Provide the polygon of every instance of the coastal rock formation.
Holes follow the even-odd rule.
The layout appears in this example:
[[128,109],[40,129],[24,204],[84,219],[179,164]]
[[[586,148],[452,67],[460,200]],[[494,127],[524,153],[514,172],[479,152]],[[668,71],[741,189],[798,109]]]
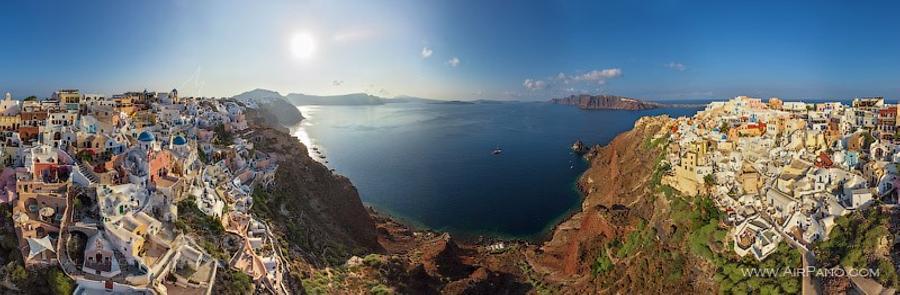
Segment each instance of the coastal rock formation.
[[464,265],[460,260],[461,250],[449,234],[445,233],[438,238],[433,243],[427,244],[422,247],[422,254],[423,264],[426,271],[433,276],[438,277],[444,277],[452,279],[459,279],[472,272],[471,266]]
[[619,96],[609,95],[583,95],[573,95],[562,98],[553,98],[550,102],[555,104],[572,105],[576,106],[581,109],[588,110],[614,109],[623,110],[641,110],[658,108],[664,105],[652,102],[648,102],[637,99]]
[[[334,173],[326,167],[309,156],[307,149],[300,141],[286,133],[281,126],[273,126],[265,119],[272,116],[263,109],[247,111],[248,120],[254,131],[253,141],[256,148],[276,156],[283,164],[278,166],[273,187],[267,190],[259,189],[254,192],[254,204],[252,208],[254,215],[268,221],[284,242],[282,246],[289,251],[288,257],[295,261],[293,270],[302,271],[341,264],[352,255],[382,252],[374,223],[363,205],[355,188],[347,178]],[[294,276],[300,273],[292,272]]]
[[[671,208],[664,198],[659,198],[652,188],[652,177],[661,148],[648,146],[647,142],[666,133],[672,120],[665,116],[643,118],[637,121],[633,129],[619,135],[607,145],[593,147],[587,155],[592,167],[577,181],[585,196],[581,210],[556,227],[550,240],[526,253],[528,263],[550,284],[560,284],[558,289],[591,293],[617,293],[624,290],[635,293],[711,292],[716,286],[710,282],[711,271],[698,264],[678,270],[678,276],[660,280],[673,272],[673,263],[687,263],[690,255],[666,256],[660,252],[686,252],[680,243],[666,244],[665,235],[672,227],[669,216]],[[614,275],[607,275],[603,261],[612,266]]]
[[574,153],[581,155],[587,153],[588,149],[586,145],[579,139],[574,142],[571,148]]
[[271,115],[265,118],[260,118],[270,121],[268,125],[274,125],[293,126],[297,124],[304,118],[296,107],[288,102],[278,93],[274,91],[262,89],[256,89],[248,91],[232,97],[234,99],[248,105],[253,105]]

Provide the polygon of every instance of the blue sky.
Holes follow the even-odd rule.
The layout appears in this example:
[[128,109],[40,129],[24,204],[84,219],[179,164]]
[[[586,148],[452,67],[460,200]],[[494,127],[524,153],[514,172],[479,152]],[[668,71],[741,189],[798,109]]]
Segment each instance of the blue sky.
[[734,2],[718,1],[378,1],[198,1],[186,0],[134,1],[17,1],[0,3],[0,90],[21,97],[32,95],[46,96],[58,88],[82,88],[85,92],[110,94],[130,90],[177,88],[190,95],[228,96],[255,88],[267,88],[284,93],[333,94],[364,92],[385,96],[407,95],[451,99],[483,98],[541,100],[576,93],[605,93],[652,99],[723,98],[738,95],[793,98],[835,98],[876,95],[900,98],[900,19],[895,15],[900,5],[889,2],[811,1]]

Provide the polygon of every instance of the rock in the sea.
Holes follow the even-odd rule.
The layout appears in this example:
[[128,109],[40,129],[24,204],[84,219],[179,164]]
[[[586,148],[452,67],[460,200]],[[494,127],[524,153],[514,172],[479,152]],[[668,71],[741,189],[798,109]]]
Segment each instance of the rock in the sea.
[[588,150],[588,149],[584,143],[580,140],[576,140],[574,144],[573,142],[572,148],[572,151],[580,155],[585,154]]

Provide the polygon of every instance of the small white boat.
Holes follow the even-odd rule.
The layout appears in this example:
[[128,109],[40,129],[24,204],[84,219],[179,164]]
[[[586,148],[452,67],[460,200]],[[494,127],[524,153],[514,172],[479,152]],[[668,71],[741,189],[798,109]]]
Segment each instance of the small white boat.
[[492,152],[493,155],[498,155],[502,153],[502,150],[498,145]]

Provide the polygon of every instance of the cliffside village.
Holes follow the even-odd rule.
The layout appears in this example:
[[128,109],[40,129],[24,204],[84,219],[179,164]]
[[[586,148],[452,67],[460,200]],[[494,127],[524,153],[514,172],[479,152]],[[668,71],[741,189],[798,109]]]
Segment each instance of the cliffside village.
[[[252,188],[271,185],[277,167],[275,157],[253,149],[253,132],[248,126],[241,104],[224,100],[179,97],[177,92],[132,92],[111,96],[83,94],[76,90],[59,90],[48,99],[13,100],[8,93],[0,104],[0,160],[4,165],[0,177],[0,201],[11,204],[18,244],[27,269],[57,265],[78,284],[75,294],[125,293],[148,294],[210,294],[220,265],[248,274],[258,287],[274,293],[285,293],[282,277],[285,267],[267,225],[250,215]],[[179,229],[178,202],[187,202],[222,225],[225,231],[239,237],[239,250],[227,261],[214,258],[201,246],[203,242]]]
[[679,118],[671,131],[671,140],[664,161],[670,168],[662,181],[686,195],[709,195],[720,209],[727,213],[735,252],[741,256],[752,255],[758,260],[764,260],[783,241],[806,250],[815,242],[826,238],[835,224],[835,218],[872,206],[878,201],[885,204],[896,204],[900,156],[896,143],[900,141],[898,134],[898,106],[885,104],[883,97],[855,98],[849,106],[836,102],[819,103],[785,102],[777,98],[763,99],[740,96],[724,102],[713,102],[692,118]]

